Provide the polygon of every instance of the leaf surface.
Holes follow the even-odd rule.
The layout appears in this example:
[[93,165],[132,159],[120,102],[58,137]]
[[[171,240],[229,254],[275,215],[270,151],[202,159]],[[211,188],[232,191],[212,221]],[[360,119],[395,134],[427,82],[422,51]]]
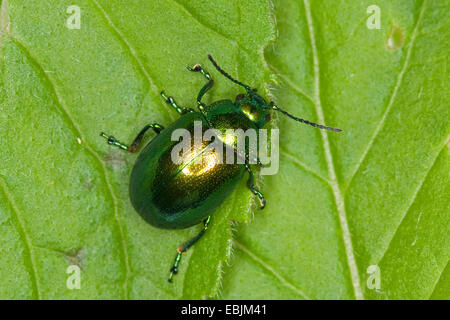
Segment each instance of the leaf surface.
[[[2,141],[0,175],[0,297],[28,299],[109,299],[113,298],[152,299],[203,298],[218,293],[224,261],[229,257],[231,233],[230,220],[245,221],[249,219],[252,197],[243,184],[214,214],[210,232],[183,259],[173,285],[166,281],[178,246],[199,232],[199,225],[182,231],[160,230],[147,225],[132,208],[128,195],[129,174],[136,156],[108,146],[98,134],[101,130],[129,144],[145,124],[156,122],[167,126],[179,116],[158,94],[163,90],[175,97],[179,104],[194,107],[198,91],[205,82],[201,76],[187,71],[186,66],[202,63],[216,79],[216,86],[207,96],[205,102],[234,97],[240,89],[214,71],[206,56],[211,53],[223,68],[244,81],[250,81],[262,90],[270,75],[262,57],[262,48],[274,39],[274,27],[268,3],[261,1],[221,1],[211,4],[186,1],[108,1],[104,0],[66,1],[3,1],[1,15],[1,75],[0,134]],[[66,286],[68,265],[78,265],[81,269],[81,289],[71,290]],[[65,24],[73,12],[66,12],[73,4],[81,9],[81,29],[69,29]]]
[[[448,45],[450,38],[449,5],[441,1],[377,1],[381,15],[381,29],[366,28],[367,8],[374,3],[367,1],[286,1],[276,0],[275,9],[279,38],[273,47],[268,47],[264,54],[273,71],[279,75],[281,84],[272,91],[279,106],[300,117],[342,129],[341,133],[320,131],[279,116],[281,158],[279,175],[264,177],[263,190],[267,198],[267,209],[257,215],[253,223],[241,226],[237,235],[234,257],[226,273],[222,298],[335,299],[449,299],[450,218],[448,201],[450,197],[448,140],[449,134],[449,110]],[[379,269],[380,288],[375,287],[374,277]]]

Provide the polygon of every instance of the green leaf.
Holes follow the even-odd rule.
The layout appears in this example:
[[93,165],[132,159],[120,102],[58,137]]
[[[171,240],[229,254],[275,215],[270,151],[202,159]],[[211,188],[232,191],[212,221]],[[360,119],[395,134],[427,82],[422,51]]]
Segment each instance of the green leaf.
[[[130,142],[145,124],[155,122],[168,125],[179,116],[158,95],[163,90],[175,97],[180,104],[194,106],[198,91],[204,83],[203,77],[186,71],[186,66],[201,63],[211,72],[217,83],[205,102],[236,96],[238,88],[214,71],[206,56],[210,52],[224,69],[240,79],[256,85],[262,92],[270,74],[263,60],[263,48],[274,39],[275,32],[268,2],[262,1],[217,1],[209,3],[176,0],[146,1],[69,0],[59,1],[3,0],[0,18],[1,77],[0,92],[0,272],[0,297],[28,299],[117,298],[148,299],[199,298],[217,295],[224,263],[229,257],[231,242],[230,220],[248,221],[253,199],[244,182],[214,215],[209,233],[182,259],[180,271],[171,285],[166,281],[178,246],[199,232],[199,226],[180,231],[160,230],[147,225],[131,207],[128,196],[128,178],[136,156],[108,146],[98,133],[103,130],[125,142]],[[69,265],[78,265],[81,269],[81,289],[69,290],[65,283],[69,276],[66,272]],[[66,22],[72,13],[65,12],[70,5],[77,5],[81,10],[81,29],[67,29]]]
[[[450,299],[449,178],[449,86],[447,74],[450,17],[446,14],[450,8],[440,1],[376,2],[381,10],[381,30],[366,28],[368,2],[277,0],[273,9],[268,1],[120,1],[93,0],[59,1],[2,0],[0,16],[0,134],[2,145],[0,152],[0,288],[1,298],[119,298],[152,299],[203,298],[217,295],[224,298],[324,299],[360,298],[373,299]],[[230,267],[224,267],[231,255],[231,221],[249,222],[253,200],[244,182],[215,213],[208,234],[184,257],[173,285],[166,281],[177,246],[197,233],[199,226],[180,231],[158,230],[143,222],[128,202],[128,177],[135,157],[107,145],[97,134],[103,130],[128,143],[147,122],[171,123],[177,116],[158,95],[163,89],[181,104],[192,106],[204,79],[185,71],[186,65],[202,63],[217,81],[214,89],[206,96],[208,102],[235,95],[239,89],[212,70],[205,56],[210,52],[229,73],[263,91],[275,72],[281,84],[270,93],[281,107],[298,116],[345,130],[341,133],[325,132],[299,124],[281,115],[276,119],[280,130],[280,169],[278,175],[262,177],[261,187],[268,204],[263,212],[256,211],[252,224],[239,224]],[[81,268],[81,290],[68,290],[66,267],[76,264]],[[73,31],[65,27],[71,4],[81,7],[81,28]],[[370,266],[379,266],[381,286],[377,291],[366,286],[371,282]],[[264,50],[278,32],[277,44]]]
[[[277,175],[264,177],[263,190],[267,199],[267,209],[256,215],[253,223],[239,227],[233,260],[225,273],[222,298],[347,299],[449,299],[450,218],[448,202],[450,198],[448,137],[450,132],[449,115],[450,86],[448,77],[450,29],[449,3],[441,1],[377,1],[381,14],[381,29],[366,28],[367,9],[374,1],[291,1],[275,0],[275,11],[280,39],[264,52],[268,63],[281,79],[281,85],[273,90],[278,105],[290,112],[303,118],[343,129],[342,133],[326,132],[298,124],[280,115],[280,169]],[[373,271],[379,269],[380,289],[374,288]]]

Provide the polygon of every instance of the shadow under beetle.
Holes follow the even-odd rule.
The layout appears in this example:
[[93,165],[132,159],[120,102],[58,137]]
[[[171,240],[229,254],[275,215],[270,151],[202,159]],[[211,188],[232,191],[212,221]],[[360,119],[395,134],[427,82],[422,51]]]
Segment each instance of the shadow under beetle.
[[[338,132],[342,130],[317,124],[294,116],[281,109],[272,102],[268,103],[251,87],[236,80],[218,66],[214,59],[208,54],[209,59],[217,70],[228,79],[244,88],[246,93],[237,95],[234,103],[230,100],[221,100],[206,106],[201,100],[205,93],[213,86],[214,82],[210,75],[198,64],[187,70],[201,73],[208,82],[200,90],[197,97],[197,110],[179,106],[173,98],[161,91],[161,96],[182,116],[167,128],[157,123],[146,125],[139,133],[129,147],[103,132],[99,134],[106,139],[108,144],[113,145],[132,153],[137,151],[146,132],[151,128],[157,135],[146,146],[137,158],[131,173],[129,193],[132,205],[143,219],[155,227],[169,229],[183,229],[203,222],[203,228],[198,235],[178,247],[174,263],[170,271],[169,282],[172,282],[173,275],[177,274],[182,255],[201,238],[208,228],[211,218],[211,214],[226,198],[230,194],[247,171],[249,175],[247,185],[251,192],[258,197],[262,210],[265,205],[264,195],[254,186],[254,179],[247,153],[243,164],[229,164],[206,161],[194,163],[193,159],[206,151],[209,142],[202,142],[202,148],[193,150],[191,160],[176,164],[171,160],[171,151],[178,141],[171,141],[172,132],[178,128],[187,129],[193,136],[194,128],[194,121],[201,121],[203,130],[214,128],[220,131],[228,129],[259,129],[270,121],[270,111],[276,110],[297,121],[319,128]],[[222,141],[226,148],[235,148],[235,144]]]

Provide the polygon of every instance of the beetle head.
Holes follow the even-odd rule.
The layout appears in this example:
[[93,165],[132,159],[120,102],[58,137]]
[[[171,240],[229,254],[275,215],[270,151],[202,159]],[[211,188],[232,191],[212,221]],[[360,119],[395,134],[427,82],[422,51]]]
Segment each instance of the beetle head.
[[260,128],[270,120],[270,111],[274,110],[278,111],[296,121],[304,123],[320,129],[323,129],[338,132],[343,131],[340,129],[329,127],[296,117],[278,107],[273,101],[267,103],[261,96],[257,94],[255,89],[237,80],[232,77],[220,67],[218,65],[212,57],[211,55],[207,55],[209,59],[218,71],[227,78],[233,82],[245,88],[247,94],[240,94],[236,96],[235,105],[241,109],[247,117],[255,123],[258,128]]
[[271,108],[269,104],[261,96],[256,93],[256,89],[248,89],[246,94],[237,94],[235,101],[235,106],[239,108],[255,125],[259,128],[263,127],[266,123],[270,121],[271,117],[270,112]]

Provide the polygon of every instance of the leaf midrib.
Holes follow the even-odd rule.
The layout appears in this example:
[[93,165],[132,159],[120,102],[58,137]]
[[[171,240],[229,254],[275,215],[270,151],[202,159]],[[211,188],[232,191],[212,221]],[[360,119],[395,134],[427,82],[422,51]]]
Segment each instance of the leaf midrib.
[[[346,255],[352,283],[356,299],[364,299],[360,283],[359,273],[354,254],[353,247],[346,214],[344,198],[339,186],[334,166],[332,153],[329,144],[327,131],[321,130],[321,134],[323,147],[327,164],[330,181],[330,185],[332,190],[338,212],[339,218]],[[314,29],[310,6],[309,0],[304,0],[305,13],[307,22],[313,58],[314,76],[314,95],[313,99],[319,123],[325,124],[320,94],[320,73],[318,52],[316,46]]]

